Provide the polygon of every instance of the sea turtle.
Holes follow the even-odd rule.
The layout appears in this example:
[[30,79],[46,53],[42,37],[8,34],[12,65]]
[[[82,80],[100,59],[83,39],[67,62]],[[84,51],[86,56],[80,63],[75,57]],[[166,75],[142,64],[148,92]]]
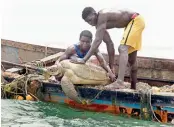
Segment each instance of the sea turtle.
[[50,67],[47,68],[47,72],[51,75],[57,75],[62,76],[61,82],[61,86],[64,92],[69,98],[78,102],[82,102],[81,101],[80,97],[78,97],[78,94],[73,86],[78,84],[85,85],[105,85],[110,83],[110,80],[108,76],[107,77],[107,72],[101,67],[90,62],[88,62],[85,64],[76,64],[69,61],[71,60],[62,60],[58,65],[54,65]]

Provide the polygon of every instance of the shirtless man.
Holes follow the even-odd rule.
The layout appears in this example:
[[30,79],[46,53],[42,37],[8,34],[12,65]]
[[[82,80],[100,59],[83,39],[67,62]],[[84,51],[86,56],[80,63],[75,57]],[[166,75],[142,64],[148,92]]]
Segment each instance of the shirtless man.
[[[92,33],[90,31],[86,30],[85,30],[81,32],[80,35],[79,41],[81,41],[77,44],[75,44],[67,48],[64,54],[57,60],[55,64],[59,64],[59,62],[64,60],[66,59],[70,59],[74,61],[78,61],[79,58],[84,58],[87,53],[89,50],[91,46],[92,38]],[[115,76],[112,72],[110,68],[107,64],[104,58],[101,53],[100,53],[98,49],[96,50],[95,50],[93,54],[95,55],[100,63],[100,66],[104,68],[108,73],[109,78],[110,76],[111,81],[115,81],[116,80]]]
[[145,26],[144,20],[141,15],[135,12],[127,10],[110,10],[104,9],[98,12],[98,13],[91,7],[85,7],[82,13],[82,18],[89,24],[96,27],[96,32],[94,41],[90,49],[86,55],[83,59],[79,59],[73,62],[84,64],[98,48],[102,41],[103,40],[106,44],[109,57],[109,64],[112,71],[114,67],[114,56],[115,52],[114,45],[107,30],[107,29],[118,28],[124,28],[124,32],[123,37],[120,44],[118,48],[119,54],[119,65],[118,76],[117,80],[113,83],[107,86],[107,88],[115,89],[124,85],[124,78],[127,64],[129,63],[130,67],[131,89],[136,89],[137,75],[137,67],[136,63],[137,51],[141,49],[142,32]]

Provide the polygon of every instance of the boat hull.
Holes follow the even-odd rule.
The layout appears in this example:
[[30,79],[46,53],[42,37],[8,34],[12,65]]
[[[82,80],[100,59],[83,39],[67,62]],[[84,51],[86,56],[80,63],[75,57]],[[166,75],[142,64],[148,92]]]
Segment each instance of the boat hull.
[[[140,119],[149,120],[156,120],[153,115],[155,114],[156,117],[161,121],[165,123],[170,122],[173,118],[174,120],[174,96],[170,95],[151,95],[151,102],[147,100],[146,96],[144,99],[147,101],[145,105],[144,106],[143,101],[142,97],[144,95],[139,93],[133,92],[117,91],[109,91],[105,90],[101,92],[101,90],[94,89],[90,88],[86,88],[76,87],[80,97],[84,98],[88,100],[93,100],[91,104],[81,104],[74,101],[65,96],[65,95],[62,90],[61,85],[58,84],[44,83],[43,84],[44,101],[58,103],[63,103],[75,108],[97,112],[105,112],[122,115],[120,114],[122,114],[126,115],[130,117],[135,117]],[[150,102],[153,109],[151,112],[151,108],[149,104]],[[102,92],[99,94],[97,93]]]

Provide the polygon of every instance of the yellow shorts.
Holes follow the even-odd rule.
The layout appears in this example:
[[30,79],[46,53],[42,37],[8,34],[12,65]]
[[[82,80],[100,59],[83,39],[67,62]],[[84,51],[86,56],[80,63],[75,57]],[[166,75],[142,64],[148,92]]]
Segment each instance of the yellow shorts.
[[121,40],[121,44],[128,45],[131,47],[128,50],[128,54],[129,54],[137,50],[140,50],[141,49],[142,41],[142,31],[144,30],[145,26],[144,20],[141,15],[138,15],[138,16],[131,20],[130,22],[125,29],[123,36],[123,39]]

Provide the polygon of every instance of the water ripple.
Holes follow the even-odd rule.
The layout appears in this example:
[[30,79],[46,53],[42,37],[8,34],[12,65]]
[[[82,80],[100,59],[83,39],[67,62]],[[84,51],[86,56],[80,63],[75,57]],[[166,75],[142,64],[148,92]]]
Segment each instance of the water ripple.
[[139,120],[131,118],[127,118],[104,113],[100,113],[84,111],[79,110],[70,108],[70,107],[60,104],[47,103],[43,102],[20,101],[12,100],[2,100],[1,98],[1,123],[2,127],[55,127],[130,127],[134,126],[135,127],[169,127],[172,125],[167,125],[154,122]]

